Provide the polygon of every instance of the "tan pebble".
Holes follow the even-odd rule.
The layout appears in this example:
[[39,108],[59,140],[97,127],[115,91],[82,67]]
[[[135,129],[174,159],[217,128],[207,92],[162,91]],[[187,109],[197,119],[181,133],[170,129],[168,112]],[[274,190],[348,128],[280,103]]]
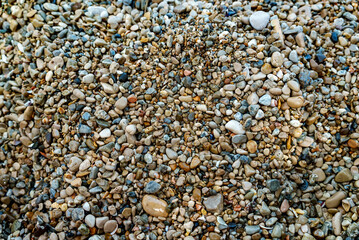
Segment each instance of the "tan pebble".
[[338,207],[343,199],[346,198],[347,194],[345,192],[341,191],[334,193],[330,198],[328,198],[325,202],[325,204],[327,208],[334,208]]
[[304,101],[303,97],[290,97],[287,99],[287,103],[290,107],[295,108],[299,108],[303,106],[304,102]]
[[341,183],[344,182],[348,182],[352,180],[353,178],[353,176],[351,172],[348,168],[346,168],[342,169],[339,173],[338,172],[334,180],[337,182]]
[[325,172],[320,168],[317,168],[313,170],[312,174],[318,175],[317,176],[316,181],[321,182],[325,180],[326,178]]
[[247,148],[250,153],[255,153],[257,150],[257,143],[255,141],[251,140],[247,142]]
[[167,217],[168,215],[168,214],[166,210],[167,204],[164,200],[160,199],[153,195],[145,195],[143,198],[142,203],[143,209],[150,215],[156,217]]

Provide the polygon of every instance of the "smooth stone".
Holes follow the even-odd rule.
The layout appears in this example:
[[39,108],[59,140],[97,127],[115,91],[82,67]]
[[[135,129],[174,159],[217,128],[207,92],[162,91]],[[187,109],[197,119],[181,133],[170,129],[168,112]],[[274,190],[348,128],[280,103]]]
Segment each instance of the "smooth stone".
[[79,158],[75,156],[73,157],[71,157],[69,162],[68,165],[69,170],[73,171],[71,172],[76,172],[79,168],[79,167],[82,162],[83,161]]
[[127,133],[131,135],[132,135],[136,134],[137,130],[136,125],[131,124],[131,125],[126,126],[125,130],[126,132]]
[[297,97],[290,97],[287,99],[287,103],[289,106],[290,107],[295,108],[299,108],[303,106],[304,105],[304,101],[303,97],[299,97],[299,96]]
[[258,103],[259,102],[259,98],[257,94],[254,92],[252,93],[247,97],[247,101],[249,105],[254,105]]
[[168,215],[167,210],[166,212],[167,204],[164,200],[160,199],[153,195],[145,195],[142,200],[142,205],[144,210],[150,215],[156,217],[167,217]]
[[105,129],[103,129],[99,134],[100,137],[103,138],[107,138],[111,136],[111,130],[107,128]]
[[33,106],[29,106],[25,109],[24,114],[24,119],[25,121],[29,121],[33,119],[34,109],[34,107]]
[[288,200],[286,199],[284,199],[281,204],[280,209],[281,212],[284,213],[288,211],[290,206]]
[[322,182],[326,179],[326,175],[324,171],[320,168],[317,168],[313,170],[312,174],[318,175],[317,176],[316,181],[318,182]]
[[62,67],[64,64],[64,60],[61,58],[63,57],[57,56],[53,58],[52,58],[48,64],[49,69],[51,70],[55,70],[59,68],[63,68]]
[[248,164],[244,165],[244,168],[245,174],[247,177],[251,177],[251,176],[255,175],[256,171],[249,165]]
[[255,141],[251,140],[247,142],[247,148],[250,153],[255,153],[257,150],[257,143]]
[[284,61],[284,59],[282,55],[278,52],[274,52],[271,57],[271,62],[272,66],[277,67],[281,67]]
[[270,190],[270,191],[274,192],[278,190],[279,189],[281,185],[280,186],[280,181],[277,179],[271,179],[267,181],[267,186]]
[[176,160],[178,158],[178,154],[173,150],[169,148],[166,148],[166,154],[169,159]]
[[81,124],[79,128],[79,133],[86,134],[88,134],[92,132],[92,130],[89,126]]
[[259,98],[259,102],[261,105],[268,106],[271,104],[271,100],[272,100],[271,96],[268,94],[267,94],[263,95],[263,96]]
[[192,160],[190,166],[191,169],[194,169],[200,165],[201,161],[199,157],[195,156],[192,158]]
[[298,82],[293,80],[289,80],[291,81],[288,81],[287,86],[288,84],[288,87],[294,91],[299,92],[300,90],[300,86]]
[[292,50],[289,55],[289,60],[293,62],[293,63],[297,63],[299,62],[298,59],[298,55],[296,50]]
[[144,189],[145,192],[151,194],[157,193],[161,188],[161,185],[155,181],[151,181],[147,183]]
[[245,133],[245,131],[242,125],[238,121],[234,120],[230,120],[230,121],[226,123],[225,128],[230,131],[236,134],[241,135]]
[[115,106],[117,108],[120,110],[122,110],[126,108],[128,103],[128,101],[126,97],[122,97],[116,101]]
[[54,12],[59,10],[59,6],[55,4],[51,3],[44,3],[43,7],[48,11]]
[[358,148],[359,144],[357,140],[351,139],[349,139],[348,142],[347,141],[349,147],[354,149]]
[[333,231],[336,236],[340,236],[341,234],[342,225],[341,227],[342,220],[342,213],[339,211],[333,216],[332,221]]
[[252,27],[257,30],[263,30],[268,24],[270,19],[270,15],[266,12],[260,11],[256,11],[258,12],[254,12],[249,18],[249,21]]
[[111,233],[117,230],[118,229],[118,225],[117,221],[113,220],[110,220],[105,223],[103,229],[104,227],[104,232],[107,233]]
[[337,182],[341,183],[344,182],[348,182],[352,180],[353,180],[353,176],[351,171],[347,168],[342,169],[337,175],[336,175],[334,180]]
[[77,89],[76,88],[73,92],[73,94],[76,98],[84,100],[82,99],[85,99],[85,95],[81,90]]
[[222,194],[218,193],[218,194],[209,197],[203,201],[203,203],[207,211],[214,213],[216,213],[220,214],[223,210],[223,198]]
[[245,226],[245,231],[248,235],[252,235],[260,231],[260,226],[258,225],[252,225],[248,226]]
[[327,208],[334,208],[338,207],[341,203],[342,200],[347,197],[347,194],[345,192],[341,191],[337,192],[327,199],[326,198],[325,204]]
[[104,229],[103,228],[105,224],[109,219],[110,218],[106,216],[104,217],[97,217],[96,220],[96,227],[100,229]]

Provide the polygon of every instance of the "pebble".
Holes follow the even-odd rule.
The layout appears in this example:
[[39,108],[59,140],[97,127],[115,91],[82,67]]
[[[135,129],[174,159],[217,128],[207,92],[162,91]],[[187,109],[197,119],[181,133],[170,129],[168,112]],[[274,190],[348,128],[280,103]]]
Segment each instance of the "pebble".
[[144,189],[145,192],[151,194],[157,193],[161,188],[161,185],[158,183],[154,181],[149,181],[151,182],[147,183]]
[[103,227],[105,233],[112,233],[116,231],[118,227],[118,225],[117,221],[113,220],[111,220],[107,221],[104,225],[104,229]]
[[148,214],[155,217],[166,217],[168,216],[168,212],[166,210],[167,204],[164,200],[160,199],[153,195],[145,195],[142,200],[142,204],[143,208],[146,212]]
[[339,191],[335,193],[325,201],[325,203],[326,207],[331,208],[333,208],[338,207],[343,199],[346,198],[347,194],[346,193],[342,191]]
[[344,182],[348,182],[352,180],[353,178],[353,176],[350,170],[346,168],[343,169],[336,175],[334,180],[337,182],[341,183]]
[[203,203],[207,211],[220,214],[223,210],[223,198],[222,194],[218,194],[209,197],[203,201]]
[[230,120],[225,126],[226,129],[236,134],[241,135],[245,133],[245,130],[243,128],[242,123],[241,125],[238,121],[234,120]]
[[249,21],[252,27],[257,30],[262,30],[266,27],[269,22],[270,16],[267,12],[260,11],[256,11],[258,12],[255,12],[250,16]]

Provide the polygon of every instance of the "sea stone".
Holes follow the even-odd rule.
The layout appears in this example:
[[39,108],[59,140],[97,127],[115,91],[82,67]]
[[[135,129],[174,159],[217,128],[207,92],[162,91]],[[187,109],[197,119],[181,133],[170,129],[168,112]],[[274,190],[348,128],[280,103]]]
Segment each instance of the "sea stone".
[[160,199],[153,195],[145,195],[142,200],[142,205],[144,210],[150,215],[156,217],[167,217],[168,215],[167,211],[166,210],[167,204],[164,200]]
[[117,230],[118,226],[118,225],[117,221],[113,220],[111,220],[107,221],[104,225],[104,232],[107,233],[111,233]]
[[266,27],[269,22],[270,18],[270,15],[266,12],[261,11],[257,11],[250,16],[249,21],[252,27],[257,30],[262,30]]
[[203,201],[203,203],[205,206],[207,211],[214,213],[218,213],[219,214],[222,212],[223,208],[223,198],[222,194],[218,193],[218,194],[209,197]]
[[352,180],[353,178],[353,176],[351,172],[348,168],[345,168],[341,170],[336,176],[334,180],[337,182],[341,183],[344,182],[348,182]]
[[295,108],[299,108],[303,106],[304,105],[304,101],[303,97],[299,97],[300,96],[296,97],[290,97],[287,99],[287,103],[290,107]]
[[225,126],[226,129],[236,134],[241,135],[245,133],[245,130],[243,128],[242,123],[241,125],[238,121],[234,120],[230,120]]
[[347,194],[345,192],[341,191],[334,193],[330,198],[328,198],[325,202],[325,204],[327,208],[334,208],[338,207],[343,199],[346,198]]

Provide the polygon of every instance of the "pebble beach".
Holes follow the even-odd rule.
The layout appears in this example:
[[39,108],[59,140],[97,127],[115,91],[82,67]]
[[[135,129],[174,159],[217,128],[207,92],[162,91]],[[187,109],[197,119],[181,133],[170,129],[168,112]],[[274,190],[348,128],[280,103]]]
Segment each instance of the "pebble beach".
[[359,238],[359,80],[358,69],[359,51],[358,2],[353,0],[261,1],[99,0],[9,0],[1,2],[0,17],[0,240],[86,240],[237,240],[281,240],[354,240]]

